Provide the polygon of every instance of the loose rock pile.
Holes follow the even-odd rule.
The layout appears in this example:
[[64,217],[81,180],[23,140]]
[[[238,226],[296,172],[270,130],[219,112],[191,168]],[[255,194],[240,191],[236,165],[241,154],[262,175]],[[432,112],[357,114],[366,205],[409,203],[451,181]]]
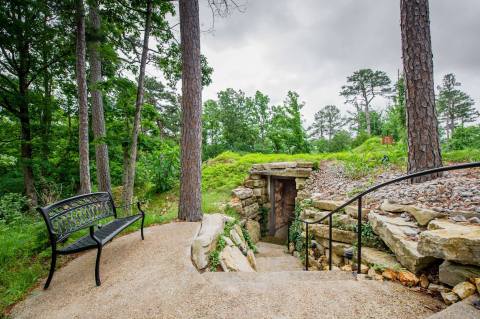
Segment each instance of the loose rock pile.
[[[209,260],[210,254],[215,250],[220,239],[224,241],[225,245],[223,249],[219,254],[219,263],[222,270],[226,272],[252,272],[256,270],[256,262],[253,250],[249,246],[245,237],[241,226],[238,222],[231,228],[229,233],[225,235],[224,232],[226,223],[233,223],[234,219],[225,215],[219,214],[210,214],[204,216],[200,230],[192,244],[192,260],[197,269],[202,270],[208,270]],[[254,244],[258,240],[260,229],[258,222],[252,221],[248,221],[245,225],[247,233]]]
[[[386,186],[367,196],[369,208],[377,208],[386,199],[403,204],[414,204],[419,207],[428,208],[454,216],[463,214],[466,218],[479,217],[480,209],[480,169],[468,169],[464,170],[446,172],[439,178],[419,184],[411,184],[407,181]],[[387,168],[380,174],[372,173],[365,177],[356,180],[349,178],[341,165],[330,162],[323,162],[319,170],[314,172],[306,183],[306,190],[311,194],[318,193],[324,199],[343,200],[374,185],[402,176],[406,173],[396,168]]]

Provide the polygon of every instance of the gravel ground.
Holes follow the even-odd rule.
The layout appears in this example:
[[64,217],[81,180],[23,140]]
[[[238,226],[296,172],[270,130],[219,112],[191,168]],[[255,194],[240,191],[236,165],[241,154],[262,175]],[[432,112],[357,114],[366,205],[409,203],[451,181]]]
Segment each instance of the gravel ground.
[[314,272],[280,272],[243,274],[237,273],[198,273],[190,261],[190,247],[193,237],[199,229],[199,223],[172,223],[145,229],[145,241],[140,241],[138,232],[117,239],[104,249],[101,263],[102,286],[96,287],[94,283],[95,251],[83,254],[58,271],[55,275],[49,290],[44,291],[39,287],[13,309],[12,318],[227,318],[405,318],[425,318],[443,306],[441,302],[394,283],[373,281],[358,281],[351,279],[340,279],[325,273],[316,277]]
[[[470,211],[480,213],[480,169],[475,169],[445,172],[443,176],[434,180],[418,184],[411,184],[406,181],[384,187],[367,196],[369,207],[376,208],[385,199],[404,204],[415,204],[422,207],[429,208],[448,213],[459,211]],[[371,186],[402,176],[406,173],[393,168],[356,180],[349,179],[345,174],[342,166],[331,162],[324,162],[318,171],[314,172],[306,184],[306,188],[309,193],[318,193],[325,199],[343,200],[353,196]]]

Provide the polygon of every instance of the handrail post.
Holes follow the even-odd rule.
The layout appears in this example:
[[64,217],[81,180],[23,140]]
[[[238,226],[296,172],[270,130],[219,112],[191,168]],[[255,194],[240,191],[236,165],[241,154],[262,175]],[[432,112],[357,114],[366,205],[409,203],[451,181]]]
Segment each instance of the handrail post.
[[358,219],[357,236],[358,245],[357,250],[357,273],[360,274],[361,272],[361,257],[362,237],[362,199],[361,195],[358,199],[358,208],[357,217]]
[[309,238],[308,229],[308,223],[305,223],[306,227],[305,247],[305,271],[308,271],[308,257],[309,253],[308,236]]
[[332,215],[334,214],[330,214],[329,217],[329,270],[332,270],[332,226],[333,220]]
[[289,253],[290,249],[290,225],[291,227],[290,222],[289,220],[287,223],[287,250]]

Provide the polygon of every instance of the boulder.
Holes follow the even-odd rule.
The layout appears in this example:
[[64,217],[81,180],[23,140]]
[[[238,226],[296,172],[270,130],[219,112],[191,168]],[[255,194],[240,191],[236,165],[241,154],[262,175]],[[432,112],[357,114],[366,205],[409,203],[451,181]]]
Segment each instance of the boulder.
[[382,274],[383,277],[389,280],[394,281],[398,279],[398,273],[395,271],[391,269],[387,269],[383,271]]
[[444,216],[444,215],[440,213],[430,209],[417,207],[415,206],[409,206],[407,211],[409,213],[414,217],[418,224],[422,226],[426,226],[431,220]]
[[[345,207],[345,212],[351,217],[355,219],[359,218],[358,217],[358,207],[353,205],[350,205]],[[362,218],[363,220],[367,220],[368,218],[368,214],[370,211],[369,209],[363,208],[362,209]]]
[[414,223],[406,221],[399,217],[391,217],[382,215],[375,213],[369,213],[369,219],[374,231],[392,251],[396,255],[396,259],[405,267],[412,272],[416,273],[427,266],[435,260],[435,258],[421,254],[417,248],[417,242],[415,241],[415,237],[420,230]]
[[453,292],[441,292],[441,295],[445,303],[445,304],[450,305],[455,303],[460,300],[459,299],[458,295]]
[[233,196],[237,197],[242,200],[253,196],[253,192],[252,189],[244,187],[237,187],[239,188],[235,188],[232,192]]
[[210,252],[214,250],[216,246],[217,240],[219,235],[223,232],[225,223],[228,219],[228,217],[224,215],[220,214],[206,214],[203,218],[200,230],[193,242],[191,250],[192,254],[192,260],[198,269],[203,269],[207,267],[209,259]]
[[233,240],[234,244],[238,246],[242,252],[246,252],[247,250],[247,245],[243,236],[243,234],[240,235],[238,231],[234,228],[230,230],[230,238]]
[[336,209],[343,204],[343,203],[339,201],[330,200],[326,200],[314,198],[312,200],[312,205],[316,208],[321,210],[332,211]]
[[397,261],[394,256],[382,251],[372,248],[366,247],[362,247],[362,262],[371,265],[377,265],[387,269],[391,269],[393,270],[401,268],[401,265]]
[[454,286],[461,282],[466,281],[472,278],[480,277],[480,267],[458,264],[453,262],[445,261],[440,265],[439,270],[439,281],[450,286]]
[[413,216],[420,226],[424,226],[428,224],[432,220],[436,218],[444,216],[444,214],[435,211],[430,209],[418,207],[410,205],[406,205],[394,203],[388,200],[384,200],[380,207],[381,210],[393,213],[407,212]]
[[459,224],[446,221],[437,220],[431,228],[436,227],[436,229],[426,231],[421,233],[419,238],[418,249],[421,254],[464,264],[480,265],[480,225],[466,224]]
[[428,288],[430,283],[428,277],[424,274],[422,274],[419,279],[420,279],[420,286],[425,289],[427,289]]
[[255,256],[253,251],[249,249],[247,252],[247,259],[252,268],[256,271],[257,269],[256,261]]
[[[357,238],[357,234],[353,232],[341,230],[340,229],[332,228],[332,238],[334,241],[351,244],[355,243]],[[320,240],[323,238],[329,239],[329,226],[325,225],[318,224],[309,225],[309,231],[316,239]]]
[[452,291],[458,295],[462,300],[472,295],[476,292],[476,286],[469,282],[461,282],[453,287]]
[[395,203],[392,201],[386,199],[386,200],[383,201],[380,207],[380,210],[393,213],[399,213],[406,212],[406,207],[409,205],[404,205]]
[[251,239],[254,244],[258,242],[259,241],[261,236],[260,223],[257,221],[249,219],[248,221],[247,219],[245,226],[249,234]]
[[259,206],[256,202],[251,205],[243,207],[243,214],[245,217],[249,217],[251,218],[257,215],[259,210]]
[[304,189],[305,187],[305,183],[306,179],[304,178],[295,178],[296,189],[299,190]]
[[475,283],[478,293],[480,294],[480,278],[474,278],[473,282]]
[[254,272],[254,270],[247,259],[242,253],[238,247],[234,246],[226,246],[220,254],[220,263],[222,267],[225,272]]
[[414,274],[408,271],[402,271],[398,272],[398,279],[402,285],[410,287],[416,286],[420,281],[420,279]]
[[428,289],[432,292],[438,293],[445,292],[449,292],[450,290],[450,289],[441,285],[431,283],[428,285]]
[[[322,211],[312,208],[307,208],[303,210],[302,215],[301,217],[304,219],[308,219],[312,221],[321,219],[330,213],[329,211]],[[328,218],[321,222],[325,224],[328,222]]]

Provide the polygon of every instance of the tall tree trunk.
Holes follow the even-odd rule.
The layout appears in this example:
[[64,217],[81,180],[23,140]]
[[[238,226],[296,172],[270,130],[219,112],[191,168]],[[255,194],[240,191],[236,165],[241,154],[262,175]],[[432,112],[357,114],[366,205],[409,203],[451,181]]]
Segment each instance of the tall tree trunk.
[[202,88],[201,83],[200,46],[199,9],[198,0],[179,0],[182,59],[182,120],[181,143],[181,172],[180,189],[179,210],[178,215],[179,219],[190,221],[196,221],[201,220],[203,216],[201,210],[201,148],[202,140],[201,117],[202,112],[201,95]]
[[[401,0],[401,25],[402,45],[406,90],[406,100],[408,143],[408,172],[411,173],[442,166],[442,162],[439,139],[438,126],[435,104],[433,73],[433,65],[429,18],[429,7],[428,0]],[[440,174],[432,174],[412,179],[412,182],[420,182],[436,178]]]
[[79,112],[79,152],[80,194],[91,193],[91,188],[89,166],[89,148],[88,125],[88,109],[87,92],[86,71],[85,26],[85,13],[83,0],[76,0],[76,76]]
[[102,67],[99,49],[100,43],[99,39],[101,31],[101,22],[99,12],[99,7],[98,0],[92,0],[89,12],[93,40],[89,44],[88,48],[89,52],[90,70],[91,97],[92,105],[92,123],[94,138],[96,161],[96,169],[98,188],[100,191],[111,192],[111,183],[109,167],[109,162],[108,147],[105,140],[106,136],[105,122],[102,93],[98,86],[102,79]]
[[19,116],[21,132],[21,163],[23,174],[25,192],[29,200],[29,206],[33,208],[38,205],[37,195],[35,190],[34,181],[33,164],[32,166],[33,156],[29,109],[28,84],[29,62],[28,64],[29,44],[21,33],[20,34],[17,48],[19,53],[19,70],[18,74],[19,86]]
[[143,106],[145,70],[147,61],[149,36],[151,31],[151,25],[153,5],[151,0],[147,0],[147,7],[145,21],[145,27],[143,45],[140,67],[140,73],[138,79],[138,83],[136,100],[134,121],[132,133],[132,138],[130,146],[130,151],[126,173],[123,194],[123,200],[124,204],[132,203],[135,177],[135,168],[137,155],[138,139],[141,121],[141,111]]
[[25,192],[29,200],[29,207],[35,207],[38,203],[37,196],[34,185],[34,176],[32,164],[33,157],[32,146],[31,133],[30,120],[27,96],[27,82],[25,77],[19,77],[20,99],[20,103],[19,107],[20,113],[21,139],[21,162],[24,180],[24,184]]
[[365,106],[365,115],[367,130],[367,134],[370,135],[371,135],[371,124],[370,119],[369,106],[367,103]]
[[[50,152],[49,144],[52,118],[52,77],[50,73],[49,68],[45,68],[43,72],[43,86],[44,94],[40,118],[41,129],[40,130],[42,135],[41,146],[41,156],[42,160],[41,167],[41,174],[44,179],[48,173],[48,160]],[[48,43],[45,43],[42,48],[42,63],[47,66],[50,50]],[[49,14],[47,10],[45,10],[44,15],[44,28],[47,29],[47,22],[49,18]]]

